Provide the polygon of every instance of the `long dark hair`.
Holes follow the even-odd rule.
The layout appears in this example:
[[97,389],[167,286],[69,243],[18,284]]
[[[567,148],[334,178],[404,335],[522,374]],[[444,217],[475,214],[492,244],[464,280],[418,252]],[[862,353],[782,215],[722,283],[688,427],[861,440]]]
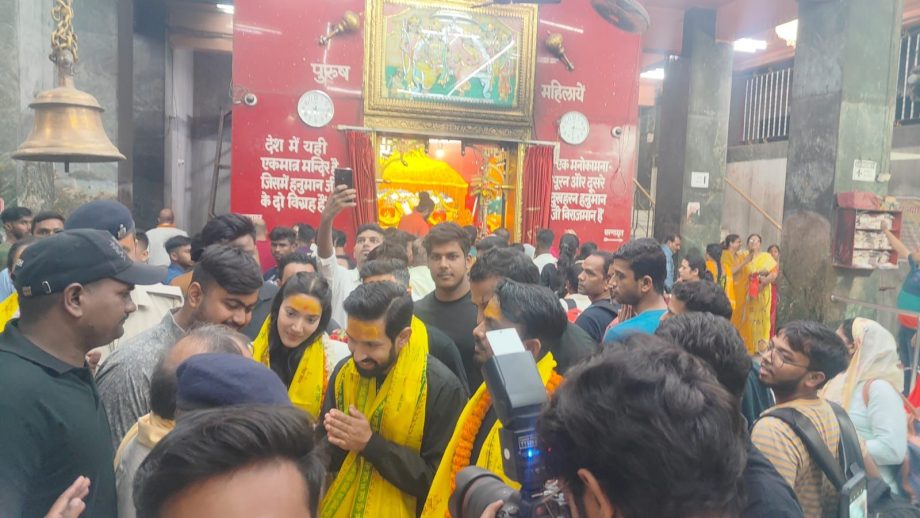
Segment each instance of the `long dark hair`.
[[706,266],[705,259],[695,250],[691,250],[684,258],[688,263],[690,270],[697,270],[699,278],[702,280],[706,280],[713,281],[712,274],[708,270]]
[[711,243],[706,246],[706,255],[708,255],[716,265],[718,278],[714,280],[718,283],[723,276],[723,272],[721,262],[721,254],[723,250],[723,245],[719,243]]
[[[300,272],[290,278],[281,288],[273,300],[270,313],[271,323],[269,327],[269,353],[271,369],[277,373],[285,383],[289,386],[305,350],[316,338],[324,333],[331,318],[331,290],[326,280],[316,273]],[[282,303],[288,296],[300,294],[314,297],[320,301],[322,312],[317,329],[305,340],[299,345],[293,349],[285,347],[282,343],[278,329],[278,317]]]
[[549,280],[548,287],[553,291],[558,293],[565,284],[566,273],[575,262],[575,257],[579,249],[579,241],[578,237],[572,234],[565,234],[559,238],[559,255],[555,270]]
[[737,234],[729,234],[725,239],[723,243],[722,244],[722,249],[724,250],[728,250],[731,244],[735,241],[740,239],[740,236]]

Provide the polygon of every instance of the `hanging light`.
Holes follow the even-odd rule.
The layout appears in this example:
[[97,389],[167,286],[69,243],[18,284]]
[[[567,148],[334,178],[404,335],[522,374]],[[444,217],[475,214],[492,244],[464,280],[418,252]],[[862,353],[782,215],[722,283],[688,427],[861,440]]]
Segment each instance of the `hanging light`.
[[93,96],[74,87],[74,66],[78,62],[77,39],[73,29],[73,0],[56,0],[51,14],[57,25],[52,35],[52,52],[49,58],[56,65],[57,87],[39,93],[29,106],[36,112],[31,133],[11,157],[18,160],[53,162],[63,162],[68,172],[70,162],[109,162],[126,159],[108,138],[103,127],[101,115],[104,110]]

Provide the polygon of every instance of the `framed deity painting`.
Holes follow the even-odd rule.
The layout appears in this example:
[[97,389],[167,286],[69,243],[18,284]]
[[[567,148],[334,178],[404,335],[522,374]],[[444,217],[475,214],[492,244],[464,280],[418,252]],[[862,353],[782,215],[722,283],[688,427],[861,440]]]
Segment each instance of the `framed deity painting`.
[[477,6],[481,0],[368,0],[366,8],[365,69],[365,115],[375,116],[503,125],[530,125],[532,116],[537,14],[536,6]]

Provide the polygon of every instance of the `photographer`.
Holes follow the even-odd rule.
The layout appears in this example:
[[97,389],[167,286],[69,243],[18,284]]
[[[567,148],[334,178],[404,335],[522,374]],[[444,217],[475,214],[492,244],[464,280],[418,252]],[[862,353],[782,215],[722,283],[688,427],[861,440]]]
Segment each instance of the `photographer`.
[[[738,516],[743,500],[741,477],[746,460],[744,424],[737,401],[719,384],[708,367],[700,360],[672,344],[650,335],[634,334],[620,347],[610,348],[569,372],[565,383],[556,391],[538,422],[541,450],[545,453],[548,476],[559,481],[573,516],[582,518],[689,517]],[[483,518],[493,517],[500,506],[498,501],[483,514]]]
[[[486,332],[502,329],[515,329],[527,350],[534,355],[541,380],[549,395],[561,384],[562,378],[556,371],[556,362],[551,351],[558,343],[567,325],[565,314],[553,293],[546,288],[531,284],[525,284],[503,279],[496,286],[494,292],[483,311],[483,318],[474,330],[475,347],[474,358],[480,367],[494,354]],[[501,476],[504,482],[519,487],[503,473],[502,448],[498,432],[502,426],[491,403],[491,395],[483,382],[462,411],[433,482],[422,515],[424,517],[445,517],[457,472],[467,466],[479,466]]]

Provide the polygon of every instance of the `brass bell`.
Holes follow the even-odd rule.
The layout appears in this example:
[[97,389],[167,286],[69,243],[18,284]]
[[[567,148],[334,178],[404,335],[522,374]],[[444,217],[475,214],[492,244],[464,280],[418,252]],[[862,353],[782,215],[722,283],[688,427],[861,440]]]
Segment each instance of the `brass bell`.
[[55,16],[59,29],[68,39],[68,46],[62,48],[54,37],[52,42],[53,52],[51,58],[57,65],[57,87],[39,93],[30,105],[36,114],[31,133],[11,157],[18,160],[53,162],[63,162],[68,170],[70,162],[109,162],[126,159],[108,138],[103,127],[101,115],[104,110],[93,96],[74,87],[72,66],[76,61],[76,41],[70,22],[72,15],[71,0],[57,0],[56,10],[67,11],[68,16]]
[[72,78],[66,77],[57,88],[40,92],[29,106],[35,111],[35,119],[31,133],[11,157],[18,160],[54,162],[106,162],[126,159],[111,142],[104,131],[101,116],[103,109],[92,95],[74,88]]

